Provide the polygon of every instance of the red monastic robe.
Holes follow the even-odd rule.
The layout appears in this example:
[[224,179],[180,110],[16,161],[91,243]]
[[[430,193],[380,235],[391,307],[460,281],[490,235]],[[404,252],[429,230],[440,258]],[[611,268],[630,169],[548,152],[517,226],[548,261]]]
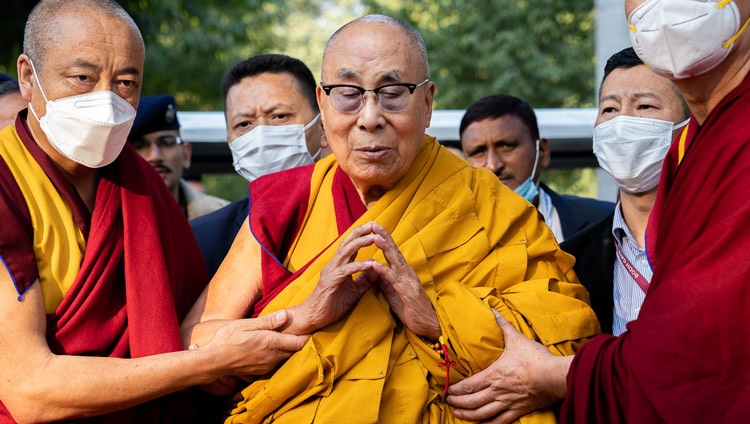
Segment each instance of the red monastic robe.
[[[93,212],[89,211],[72,185],[34,141],[26,124],[24,111],[16,121],[17,131],[26,148],[40,165],[72,210],[76,222],[86,239],[86,250],[79,274],[54,314],[47,315],[47,341],[53,353],[84,356],[139,357],[183,349],[178,326],[207,283],[208,277],[194,236],[178,205],[157,173],[127,145],[113,164],[102,169]],[[6,164],[0,156],[0,252],[20,294],[38,278],[31,240],[33,234],[27,204]],[[194,412],[187,412],[186,393],[180,393],[131,409],[90,419],[84,422],[131,423],[189,422]],[[0,401],[0,423],[15,423]]]
[[[255,317],[274,297],[306,270],[306,266],[294,272],[289,271],[278,258],[283,258],[300,229],[306,213],[311,189],[310,184],[305,182],[310,181],[314,168],[314,164],[275,174],[271,177],[258,179],[249,185],[250,207],[249,217],[251,230],[262,247],[261,260],[264,285],[262,297],[254,306]],[[336,215],[336,224],[340,236],[367,210],[348,176],[338,167],[335,172],[333,190],[334,207]],[[279,193],[278,187],[286,187],[283,193]]]
[[750,422],[750,242],[750,77],[719,102],[701,127],[692,119],[688,128],[685,157],[679,162],[679,141],[674,143],[666,158],[656,202],[646,236],[648,254],[655,271],[638,319],[628,324],[628,331],[620,337],[604,335],[594,338],[577,353],[568,376],[568,396],[562,411],[561,422],[649,423],[654,422],[696,423],[721,422]]

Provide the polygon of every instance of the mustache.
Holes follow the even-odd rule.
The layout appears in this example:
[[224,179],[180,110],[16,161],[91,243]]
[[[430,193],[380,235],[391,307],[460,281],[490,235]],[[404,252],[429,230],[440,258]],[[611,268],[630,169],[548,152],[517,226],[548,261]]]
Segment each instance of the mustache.
[[494,172],[493,172],[498,179],[512,179],[516,177],[513,174],[504,172],[502,171],[504,170],[499,170]]
[[166,173],[171,173],[173,172],[172,169],[162,163],[156,163],[158,164],[153,164],[153,166],[156,171],[160,171]]

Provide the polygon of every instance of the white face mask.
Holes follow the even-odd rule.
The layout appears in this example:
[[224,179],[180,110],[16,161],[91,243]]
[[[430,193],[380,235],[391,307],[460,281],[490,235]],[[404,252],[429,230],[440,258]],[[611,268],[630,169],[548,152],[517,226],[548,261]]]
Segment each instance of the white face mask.
[[312,157],[308,150],[305,135],[305,131],[313,126],[320,119],[318,114],[308,125],[297,124],[293,125],[270,126],[264,125],[258,126],[229,143],[230,149],[232,153],[235,170],[248,181],[252,181],[257,178],[264,175],[314,163],[320,154],[320,150]]
[[635,52],[656,74],[672,79],[680,79],[703,74],[714,68],[725,59],[731,50],[735,41],[746,27],[747,22],[740,29],[740,14],[736,3],[724,0],[647,0],[630,13],[628,20],[631,31],[630,36]]
[[658,184],[661,170],[664,159],[672,141],[673,131],[683,127],[688,123],[689,119],[676,126],[671,122],[655,119],[626,116],[618,116],[595,127],[593,134],[593,150],[598,160],[599,165],[606,171],[621,190],[630,193],[641,193],[652,189]]
[[98,91],[76,96],[67,97],[52,101],[46,98],[33,64],[30,62],[36,79],[46,103],[46,114],[40,118],[29,103],[29,108],[39,122],[42,129],[51,145],[60,153],[72,161],[91,168],[99,168],[110,164],[117,158],[126,142],[135,117],[136,111],[130,104],[113,92],[108,90]]

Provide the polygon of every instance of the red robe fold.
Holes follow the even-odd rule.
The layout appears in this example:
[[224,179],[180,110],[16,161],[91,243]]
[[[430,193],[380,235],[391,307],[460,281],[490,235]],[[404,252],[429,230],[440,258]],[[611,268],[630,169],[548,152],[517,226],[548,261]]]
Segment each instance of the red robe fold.
[[701,126],[691,119],[688,135],[690,141],[682,163],[677,163],[678,143],[674,143],[665,161],[656,202],[647,231],[647,246],[650,260],[655,271],[638,319],[628,325],[628,331],[620,337],[600,336],[592,340],[577,353],[568,376],[568,396],[562,411],[561,422],[623,422],[636,423],[669,422],[681,423],[750,422],[750,238],[750,77],[721,101]]
[[[250,205],[249,219],[251,231],[262,247],[261,262],[263,281],[262,298],[255,304],[253,316],[257,315],[272,299],[307,268],[306,266],[294,272],[289,271],[282,263],[303,222],[307,210],[310,193],[310,182],[315,164],[262,177],[252,182],[249,187]],[[341,168],[337,168],[334,175],[333,194],[338,232],[342,234],[367,210],[351,181]],[[282,192],[278,188],[283,186],[289,189]]]
[[[16,120],[16,128],[25,145],[43,168],[65,200],[70,204],[77,223],[87,238],[86,252],[78,277],[55,312],[47,317],[47,342],[55,354],[120,357],[139,357],[183,349],[178,326],[207,283],[208,279],[199,249],[188,224],[173,197],[157,173],[128,145],[113,164],[102,169],[93,213],[89,213],[74,188],[32,139],[24,119]],[[121,423],[130,422],[148,423],[167,422],[188,422],[183,410],[185,394],[178,394],[132,409],[87,420],[93,422]],[[17,200],[17,196],[0,196],[0,217],[12,217],[11,222],[23,223],[23,209],[4,200]],[[13,422],[0,402],[0,423]],[[25,290],[24,284],[33,283],[15,279],[19,293]],[[3,187],[3,192],[17,193],[17,187]],[[4,184],[11,182],[7,175],[0,175],[0,181]],[[4,174],[8,167],[0,167],[0,174]]]

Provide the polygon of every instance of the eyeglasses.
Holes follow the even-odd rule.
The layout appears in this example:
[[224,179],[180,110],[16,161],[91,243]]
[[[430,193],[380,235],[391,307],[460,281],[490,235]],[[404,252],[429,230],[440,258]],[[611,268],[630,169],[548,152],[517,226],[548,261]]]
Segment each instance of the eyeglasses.
[[327,85],[321,82],[321,87],[325,93],[329,98],[334,109],[342,113],[358,113],[364,104],[364,96],[367,91],[372,91],[375,95],[378,106],[385,112],[398,112],[406,108],[415,89],[427,83],[430,79],[425,79],[418,83],[394,83],[382,85],[371,89],[366,89],[357,85],[343,84],[339,84]]
[[176,145],[184,143],[180,137],[171,135],[164,135],[159,137],[152,142],[144,139],[132,140],[131,143],[134,149],[141,151],[150,149],[152,144],[156,144],[159,149],[170,148]]

